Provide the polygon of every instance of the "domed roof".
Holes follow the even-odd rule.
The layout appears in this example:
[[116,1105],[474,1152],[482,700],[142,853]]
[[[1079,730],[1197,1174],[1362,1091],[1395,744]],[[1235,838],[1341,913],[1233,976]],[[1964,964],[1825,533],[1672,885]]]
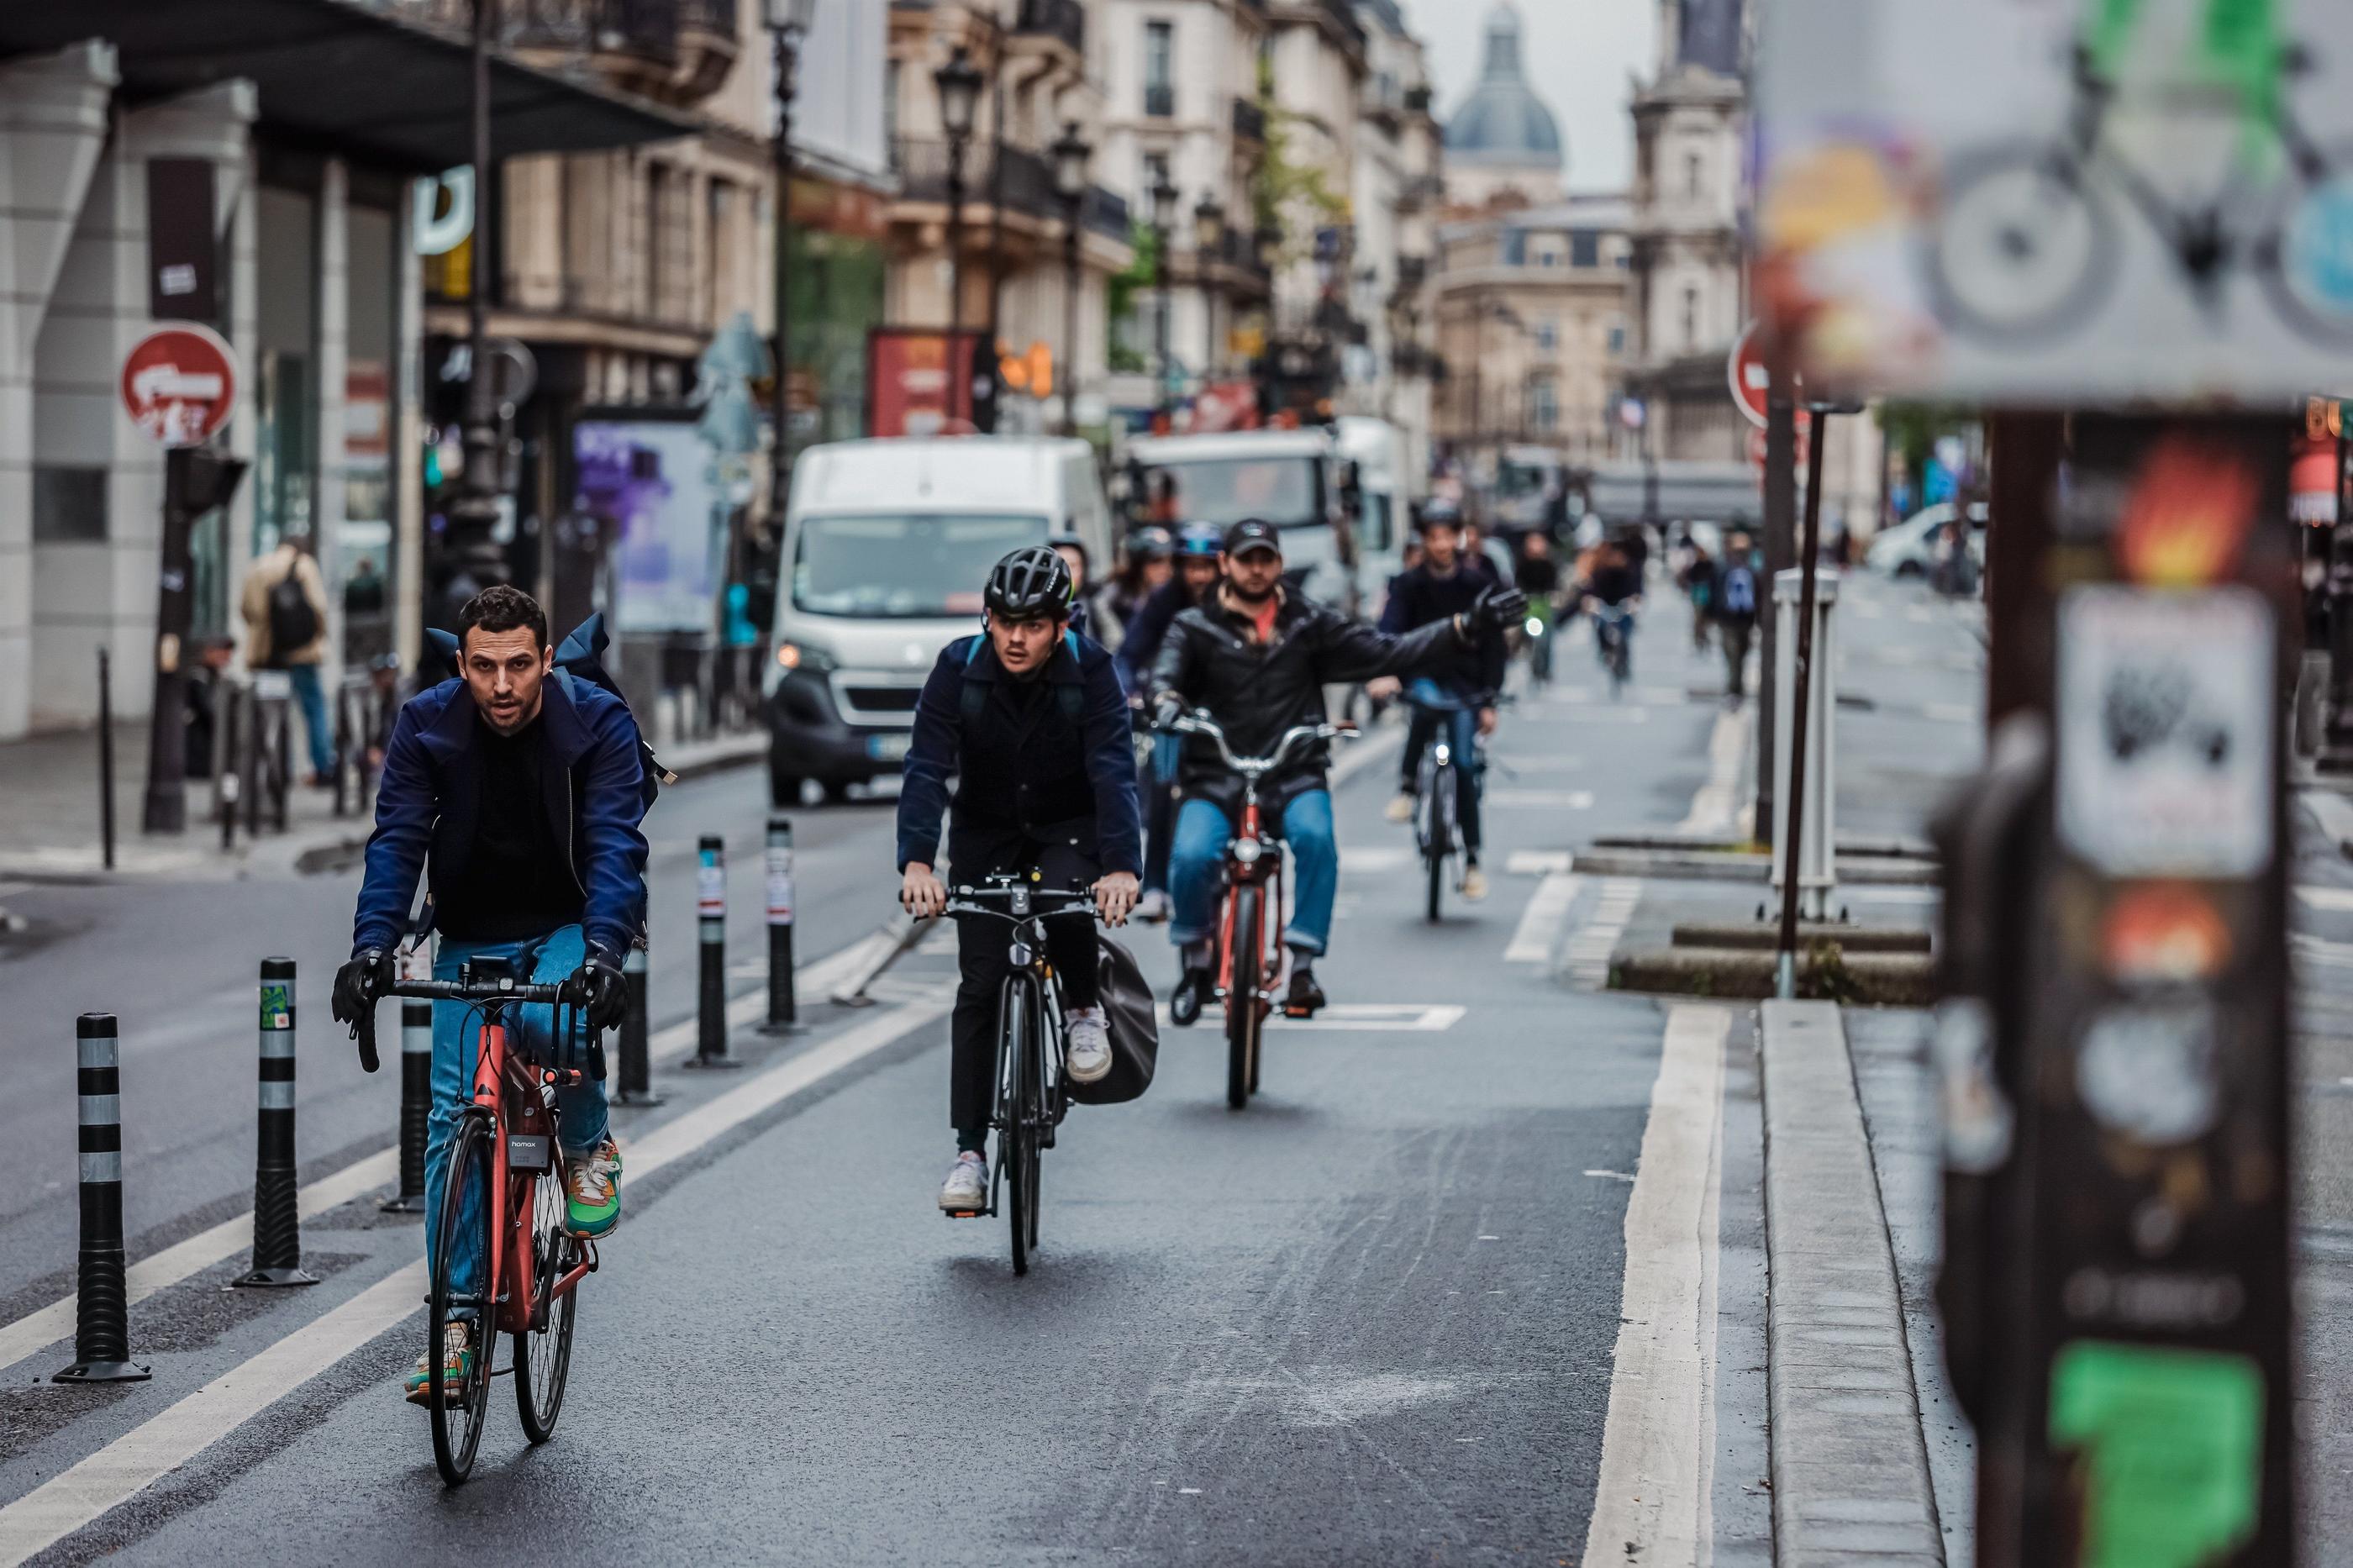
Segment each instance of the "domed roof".
[[1493,8],[1487,26],[1485,63],[1481,80],[1445,127],[1444,144],[1450,160],[1556,168],[1565,164],[1565,152],[1556,119],[1525,79],[1521,49],[1521,18],[1508,0]]

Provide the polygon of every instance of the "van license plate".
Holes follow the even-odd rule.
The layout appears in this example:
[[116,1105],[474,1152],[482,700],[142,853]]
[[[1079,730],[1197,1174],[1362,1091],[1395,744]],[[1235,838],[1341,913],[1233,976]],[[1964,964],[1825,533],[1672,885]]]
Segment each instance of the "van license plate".
[[877,761],[891,762],[902,761],[911,749],[912,734],[885,734],[868,737],[867,747],[870,757]]

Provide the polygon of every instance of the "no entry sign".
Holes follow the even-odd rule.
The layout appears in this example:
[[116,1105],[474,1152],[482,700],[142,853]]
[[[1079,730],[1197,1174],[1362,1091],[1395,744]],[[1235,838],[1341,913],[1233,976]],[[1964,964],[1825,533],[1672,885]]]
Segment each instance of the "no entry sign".
[[227,343],[212,330],[194,323],[159,329],[140,341],[126,356],[121,372],[121,393],[126,412],[143,435],[167,447],[198,445],[209,439],[227,424],[234,406],[236,389],[235,358]]
[[1728,368],[1731,394],[1744,416],[1761,431],[1768,424],[1767,401],[1769,376],[1763,353],[1762,338],[1756,323],[1752,321],[1743,331],[1731,351]]

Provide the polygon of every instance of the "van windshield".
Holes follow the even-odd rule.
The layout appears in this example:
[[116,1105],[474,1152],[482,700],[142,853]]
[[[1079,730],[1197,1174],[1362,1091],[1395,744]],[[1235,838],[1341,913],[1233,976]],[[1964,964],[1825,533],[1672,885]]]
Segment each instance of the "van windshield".
[[1050,529],[1044,516],[926,514],[808,516],[800,521],[792,574],[792,605],[805,614],[867,618],[940,618],[981,613],[984,589],[990,569],[1007,553],[1024,545],[1044,542]]
[[1314,458],[1300,456],[1187,460],[1147,467],[1145,491],[1155,521],[1176,524],[1204,521],[1222,528],[1245,519],[1259,518],[1284,529],[1325,524],[1322,464]]

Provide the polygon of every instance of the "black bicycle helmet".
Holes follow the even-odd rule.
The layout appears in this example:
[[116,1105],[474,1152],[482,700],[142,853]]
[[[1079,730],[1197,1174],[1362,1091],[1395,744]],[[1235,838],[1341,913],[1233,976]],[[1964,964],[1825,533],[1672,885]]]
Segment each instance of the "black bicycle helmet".
[[1127,543],[1129,554],[1136,559],[1164,559],[1172,555],[1176,548],[1175,539],[1166,528],[1156,525],[1149,525],[1130,533]]
[[1048,616],[1059,621],[1070,619],[1075,585],[1067,562],[1050,546],[1035,545],[1017,550],[1000,560],[992,571],[985,591],[985,604],[990,614],[1012,620],[1028,620]]

